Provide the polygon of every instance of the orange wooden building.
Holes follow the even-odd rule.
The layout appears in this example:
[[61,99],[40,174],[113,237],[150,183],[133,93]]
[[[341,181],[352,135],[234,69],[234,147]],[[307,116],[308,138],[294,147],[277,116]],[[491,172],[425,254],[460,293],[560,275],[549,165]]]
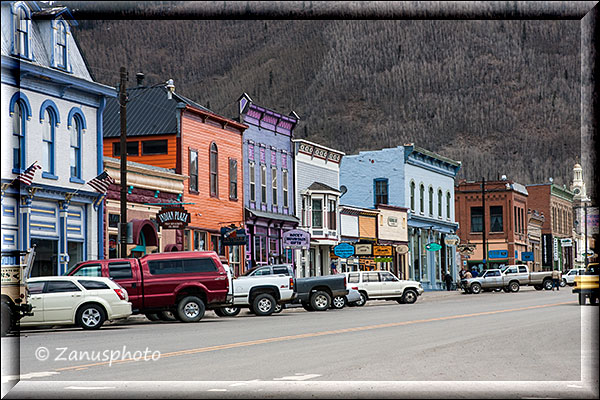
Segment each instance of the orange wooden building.
[[[221,227],[242,227],[244,222],[242,142],[242,134],[248,126],[219,115],[183,96],[173,93],[169,100],[164,86],[146,87],[138,75],[138,87],[128,90],[127,117],[127,160],[167,168],[187,177],[180,202],[190,215],[190,221],[177,246],[179,250],[214,250],[227,257],[237,273],[245,260],[244,246],[222,246],[220,232]],[[104,155],[116,158],[120,157],[120,122],[118,101],[114,100],[107,104],[104,114]]]

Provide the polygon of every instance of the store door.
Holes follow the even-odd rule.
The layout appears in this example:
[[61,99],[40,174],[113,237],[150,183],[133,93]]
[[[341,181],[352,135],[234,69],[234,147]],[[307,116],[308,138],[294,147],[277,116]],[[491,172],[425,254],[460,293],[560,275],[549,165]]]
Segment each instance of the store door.
[[58,269],[58,240],[31,238],[31,246],[35,246],[36,253],[30,276],[32,277],[43,276],[56,276]]

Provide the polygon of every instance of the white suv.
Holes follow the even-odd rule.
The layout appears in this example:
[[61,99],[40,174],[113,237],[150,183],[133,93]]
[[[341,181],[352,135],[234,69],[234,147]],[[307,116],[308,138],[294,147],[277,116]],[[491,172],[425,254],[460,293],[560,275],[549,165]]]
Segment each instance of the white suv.
[[106,320],[110,321],[129,317],[132,313],[132,307],[125,289],[109,278],[100,277],[68,276],[46,276],[27,279],[28,302],[33,306],[33,314],[22,318],[19,322],[20,326],[51,325],[77,325],[85,329],[99,329]]
[[577,268],[569,270],[565,275],[564,273],[562,276],[561,286],[563,287],[567,285],[572,286],[574,285],[574,282],[575,276],[580,275],[585,271],[585,268]]
[[361,295],[361,300],[359,300],[357,305],[361,305],[369,299],[374,299],[395,300],[401,304],[410,304],[415,303],[417,299],[424,291],[421,283],[410,280],[401,280],[389,271],[359,271],[355,272],[346,272],[348,289],[355,286]]

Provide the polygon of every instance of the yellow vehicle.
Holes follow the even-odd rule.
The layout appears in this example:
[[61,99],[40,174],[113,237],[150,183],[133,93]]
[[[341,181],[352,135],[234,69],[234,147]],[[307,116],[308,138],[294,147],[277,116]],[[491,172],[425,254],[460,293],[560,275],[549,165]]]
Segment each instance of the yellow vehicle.
[[586,299],[589,298],[591,305],[598,304],[599,294],[599,263],[590,263],[582,273],[574,278],[575,285],[573,289],[573,293],[577,293],[579,297],[579,305],[586,305]]
[[35,250],[32,248],[26,251],[1,251],[1,336],[4,336],[14,329],[18,321],[25,315],[33,315],[31,304],[28,304],[26,283],[35,255]]

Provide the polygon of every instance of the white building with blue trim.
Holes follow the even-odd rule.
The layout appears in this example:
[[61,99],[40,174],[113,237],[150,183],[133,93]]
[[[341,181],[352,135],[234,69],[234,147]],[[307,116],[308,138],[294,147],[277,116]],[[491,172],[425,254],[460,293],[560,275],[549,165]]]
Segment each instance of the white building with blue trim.
[[[1,221],[1,250],[22,250],[35,245],[37,252],[32,275],[49,275],[64,274],[68,267],[79,261],[98,258],[103,252],[103,207],[94,208],[93,203],[100,195],[85,183],[103,171],[102,143],[102,114],[107,97],[117,97],[114,88],[94,82],[70,30],[77,24],[66,7],[53,7],[41,2],[10,1],[1,3],[2,40],[1,61],[1,107],[2,125],[1,176],[2,184]],[[43,168],[36,175],[30,187],[16,180],[17,176],[35,162]]]
[[[340,201],[345,205],[376,209],[379,204],[408,208],[408,237],[409,243],[408,278],[420,281],[427,290],[439,290],[444,288],[444,273],[447,268],[455,281],[457,276],[456,249],[445,244],[445,236],[456,232],[458,225],[455,219],[454,202],[454,184],[456,175],[460,168],[460,161],[455,161],[411,144],[372,151],[363,151],[356,155],[347,155],[343,157],[340,169],[340,183],[346,191]],[[427,250],[426,245],[436,243],[442,247],[438,250]]]

